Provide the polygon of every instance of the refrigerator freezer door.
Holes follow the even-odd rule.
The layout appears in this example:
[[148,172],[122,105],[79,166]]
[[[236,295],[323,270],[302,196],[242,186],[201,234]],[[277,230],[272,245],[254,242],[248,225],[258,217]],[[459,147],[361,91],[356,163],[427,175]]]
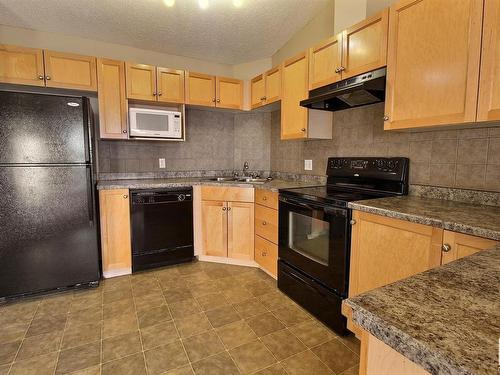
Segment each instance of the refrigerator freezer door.
[[6,92],[0,92],[0,164],[23,163],[87,163],[89,159],[88,140],[87,101],[80,97],[69,97],[26,93]]
[[99,279],[98,241],[93,200],[94,194],[90,166],[68,166],[52,167],[36,166],[32,167],[0,167],[0,238],[0,298],[96,281]]

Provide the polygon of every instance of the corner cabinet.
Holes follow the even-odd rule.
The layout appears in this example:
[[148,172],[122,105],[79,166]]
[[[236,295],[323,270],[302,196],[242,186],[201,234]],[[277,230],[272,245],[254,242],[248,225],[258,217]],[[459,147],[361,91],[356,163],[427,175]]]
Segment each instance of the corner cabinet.
[[403,0],[390,7],[387,73],[387,86],[385,106],[385,129],[390,130],[472,122],[476,121],[476,114],[481,46],[481,32],[483,12],[483,0],[465,0],[451,3],[441,0]]
[[481,250],[490,249],[497,245],[499,242],[483,238],[450,231],[445,230],[443,235],[442,258],[442,265],[473,254]]
[[104,278],[112,277],[131,273],[132,263],[130,221],[129,189],[111,189],[109,190],[100,190],[99,194],[101,237],[102,265]]
[[125,80],[125,62],[107,59],[97,59],[97,66],[98,89],[99,111],[99,117],[100,137],[104,139],[127,139],[127,106]]
[[481,71],[479,89],[479,97],[477,121],[491,121],[500,120],[500,1],[491,0],[487,0],[485,4],[483,26],[482,55],[481,62]]
[[203,255],[208,256],[222,258],[227,258],[252,261],[254,257],[254,189],[250,188],[220,187],[213,187],[207,186],[201,188],[201,224]]

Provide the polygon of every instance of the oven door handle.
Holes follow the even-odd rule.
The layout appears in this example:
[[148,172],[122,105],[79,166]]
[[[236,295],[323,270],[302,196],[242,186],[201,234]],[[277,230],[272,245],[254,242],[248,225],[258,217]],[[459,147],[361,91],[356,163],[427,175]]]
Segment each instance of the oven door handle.
[[280,195],[279,200],[284,203],[304,208],[311,210],[321,210],[330,215],[334,216],[338,216],[347,217],[347,209],[343,208],[339,208],[328,206],[318,203],[313,204],[300,201],[287,197],[281,197]]

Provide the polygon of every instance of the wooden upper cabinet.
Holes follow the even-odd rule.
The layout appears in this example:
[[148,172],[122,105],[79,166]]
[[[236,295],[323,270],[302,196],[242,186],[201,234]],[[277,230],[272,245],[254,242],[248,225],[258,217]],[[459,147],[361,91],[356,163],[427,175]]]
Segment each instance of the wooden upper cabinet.
[[151,65],[139,64],[133,64],[126,62],[126,74],[127,98],[129,99],[144,100],[155,101],[157,92],[156,89],[156,67]]
[[222,77],[216,77],[216,107],[222,108],[237,109],[242,109],[243,105],[243,81],[237,79]]
[[102,255],[102,264],[104,277],[108,277],[131,273],[132,254],[131,247],[129,189],[111,189],[109,190],[101,190],[99,193],[100,215]]
[[87,56],[51,51],[44,50],[44,58],[46,86],[49,87],[75,89],[90,91],[97,91],[96,58],[91,56]]
[[340,68],[342,64],[342,33],[340,33],[309,49],[309,88],[310,90],[336,82],[342,79]]
[[380,68],[386,65],[387,59],[387,46],[388,30],[389,8],[379,13],[366,19],[359,23],[343,31],[342,40],[343,47],[342,58],[342,79],[344,79],[376,69]]
[[500,1],[492,0],[487,0],[485,3],[483,27],[481,70],[479,90],[479,98],[477,120],[482,121],[500,120]]
[[184,94],[185,86],[184,75],[184,71],[180,70],[158,67],[157,70],[157,95],[158,101],[162,102],[175,103],[184,103]]
[[216,93],[215,85],[216,81],[215,76],[204,74],[186,71],[186,104],[198,105],[205,106],[215,107]]
[[45,86],[44,75],[43,53],[41,49],[34,49],[0,44],[0,82],[15,84],[21,84],[39,86]]
[[281,99],[281,84],[282,80],[281,75],[281,66],[279,66],[268,70],[265,74],[265,100],[266,104],[272,103]]
[[203,247],[205,255],[223,257],[227,257],[227,239],[228,241],[227,232],[227,202],[223,201],[217,201],[202,201],[202,219]]
[[491,249],[492,248],[499,244],[499,242],[474,236],[449,231],[445,230],[443,236],[443,241],[442,264],[445,264],[450,262],[473,254],[481,250]]
[[435,267],[439,266],[441,262],[441,250],[443,234],[443,230],[438,228],[358,211],[353,211],[353,218],[355,222],[352,228],[350,271],[349,298],[359,294],[402,279]]
[[281,111],[281,139],[296,139],[307,138],[308,122],[308,112],[306,108],[300,106],[300,101],[308,98],[308,54],[305,52],[285,61],[282,68],[282,88]]
[[387,86],[385,106],[385,114],[388,119],[385,123],[385,129],[399,129],[471,122],[476,120],[476,112],[481,42],[481,26],[483,7],[483,0],[466,0],[454,2],[452,6],[448,0],[401,0],[390,8],[387,72]]
[[117,139],[127,138],[127,108],[125,78],[125,62],[98,58],[97,63],[98,88],[99,114],[100,138]]
[[251,80],[251,108],[253,109],[261,106],[264,104],[265,96],[265,78],[264,74],[260,74]]
[[227,202],[228,222],[228,257],[235,259],[254,260],[254,203],[234,202]]

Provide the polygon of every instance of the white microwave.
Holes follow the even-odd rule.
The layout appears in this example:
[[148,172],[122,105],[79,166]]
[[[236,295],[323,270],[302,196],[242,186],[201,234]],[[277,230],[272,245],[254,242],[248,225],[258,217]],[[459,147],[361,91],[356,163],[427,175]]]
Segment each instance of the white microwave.
[[130,136],[135,137],[160,138],[167,138],[182,139],[182,121],[181,112],[146,108],[135,108],[129,108]]

